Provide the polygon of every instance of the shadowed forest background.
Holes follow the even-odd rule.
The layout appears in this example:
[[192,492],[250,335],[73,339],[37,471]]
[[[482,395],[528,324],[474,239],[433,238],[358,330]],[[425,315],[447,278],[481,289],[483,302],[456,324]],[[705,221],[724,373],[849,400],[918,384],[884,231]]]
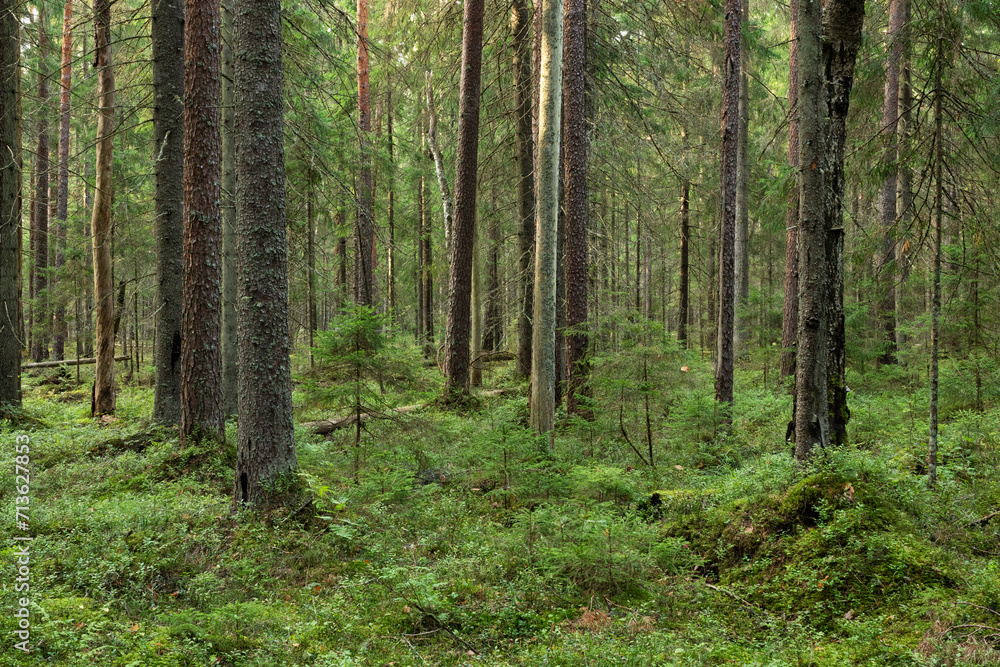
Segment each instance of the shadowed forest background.
[[[15,581],[14,537],[31,535],[30,652],[16,647],[17,618],[4,611],[0,665],[120,665],[989,665],[1000,661],[1000,308],[1000,136],[1000,13],[992,0],[617,1],[254,0],[0,1],[0,399],[4,506],[29,512],[26,528],[4,521],[3,580]],[[22,595],[4,583],[3,608],[17,610]],[[15,480],[28,455],[31,484]]]

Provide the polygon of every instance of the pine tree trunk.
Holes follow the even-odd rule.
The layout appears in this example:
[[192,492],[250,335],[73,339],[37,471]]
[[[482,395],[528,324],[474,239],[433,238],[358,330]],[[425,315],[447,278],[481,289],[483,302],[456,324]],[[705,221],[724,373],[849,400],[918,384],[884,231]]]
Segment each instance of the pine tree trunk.
[[938,4],[935,74],[934,106],[935,114],[934,157],[935,187],[933,285],[931,342],[932,351],[930,380],[928,462],[928,483],[931,487],[935,486],[937,479],[939,388],[940,328],[941,294],[942,238],[944,196],[943,171],[943,118],[942,111],[944,55],[944,1],[940,0]]
[[388,314],[390,322],[395,321],[396,311],[398,306],[396,298],[395,223],[394,217],[395,213],[395,162],[393,128],[393,110],[391,88],[387,95],[387,122],[389,162],[387,215],[388,233],[387,256],[387,298]]
[[789,45],[789,119],[788,142],[788,163],[796,176],[794,184],[789,193],[786,217],[786,235],[781,357],[779,378],[794,376],[796,338],[798,318],[798,264],[797,241],[799,217],[799,186],[798,182],[799,132],[799,116],[798,103],[799,81],[798,53],[799,47],[798,6],[799,0],[790,0],[791,30]]
[[[738,355],[744,353],[749,333],[749,323],[746,317],[739,317],[739,311],[747,309],[749,297],[749,166],[749,88],[747,71],[748,49],[745,40],[741,40],[741,70],[739,82],[738,125],[736,181],[736,203],[735,264],[736,306],[734,353]],[[741,32],[749,30],[749,0],[741,0],[742,6]]]
[[311,163],[307,173],[306,224],[306,273],[307,295],[307,318],[308,340],[310,367],[314,366],[313,349],[315,345],[315,337],[317,329],[317,312],[315,278],[316,269],[315,262],[315,225],[313,199],[314,195],[314,175]]
[[156,240],[156,342],[154,351],[155,379],[153,417],[159,423],[180,424],[181,350],[181,331],[183,276],[183,107],[184,63],[183,59],[184,19],[182,0],[152,0],[152,35],[154,100],[153,119],[155,174],[155,200],[154,233]]
[[[56,212],[56,243],[54,267],[57,278],[61,273],[65,264],[65,256],[68,215],[71,83],[72,75],[72,0],[64,0],[60,88],[60,121],[58,155],[58,182]],[[52,354],[54,360],[64,359],[65,344],[68,334],[68,328],[64,298],[60,295],[55,303]]]
[[110,0],[95,0],[94,11],[96,64],[98,80],[98,117],[96,155],[97,172],[91,231],[93,252],[95,309],[96,313],[95,350],[96,354],[95,379],[92,410],[94,416],[115,412],[116,396],[114,385],[114,329],[112,259],[111,253],[112,235],[112,160],[114,125],[115,86],[110,39]]
[[534,143],[532,129],[532,94],[531,61],[529,37],[530,29],[529,14],[523,0],[512,0],[511,13],[511,30],[513,38],[513,65],[515,80],[515,150],[518,172],[517,195],[518,217],[518,300],[519,304],[518,329],[518,350],[516,372],[519,378],[528,378],[531,370],[534,244]]
[[421,285],[423,309],[422,317],[423,341],[424,356],[428,358],[434,358],[436,349],[434,331],[434,320],[433,297],[434,293],[432,269],[433,264],[432,235],[428,219],[426,189],[425,179],[421,176],[420,195],[420,237],[419,241],[421,249]]
[[579,399],[589,397],[587,382],[589,372],[588,345],[588,213],[589,202],[587,183],[589,146],[587,132],[586,103],[586,67],[587,63],[586,32],[587,17],[586,0],[566,0],[565,8],[563,89],[564,121],[564,174],[566,305],[566,323],[572,332],[566,338],[566,363],[568,372],[567,391],[567,414],[591,418],[592,412]]
[[690,285],[689,266],[690,242],[690,220],[689,216],[690,198],[690,182],[685,178],[681,185],[682,189],[681,200],[681,231],[680,254],[678,332],[677,339],[683,348],[687,348],[688,331],[690,307],[689,298]]
[[0,145],[4,149],[0,157],[0,403],[0,414],[7,415],[21,406],[20,385],[21,331],[20,313],[21,271],[21,134],[20,81],[20,26],[14,0],[1,0],[0,5]]
[[37,236],[34,246],[34,303],[33,307],[34,325],[32,334],[31,357],[34,362],[40,362],[48,356],[49,331],[48,278],[49,224],[49,126],[48,120],[49,94],[47,63],[48,44],[44,3],[39,3],[37,20],[38,32],[38,79],[37,92],[39,100],[35,170],[34,227]]
[[222,322],[222,387],[223,414],[226,419],[238,414],[238,329],[237,296],[238,288],[235,190],[236,184],[235,157],[235,112],[234,107],[233,0],[224,0],[221,4],[223,49],[222,54],[222,170],[221,175],[222,209],[222,249],[223,271]]
[[[913,105],[911,78],[911,36],[910,23],[911,19],[910,0],[899,0],[903,5],[903,27],[898,36],[903,45],[900,81],[900,111],[897,132],[902,156],[908,156],[910,152],[910,136],[913,131],[913,126],[910,109]],[[912,204],[913,200],[911,174],[908,160],[904,159],[898,163],[899,195],[899,228],[905,235],[910,229],[913,216]],[[902,291],[908,281],[912,260],[909,253],[910,243],[904,236],[897,240],[897,254],[896,258],[899,275],[898,283]],[[897,322],[902,319],[904,299],[902,292],[897,292],[895,308]],[[897,348],[903,348],[907,342],[904,331],[897,329],[896,334]]]
[[482,362],[481,358],[482,350],[483,330],[482,303],[483,305],[481,270],[481,249],[478,229],[474,230],[471,281],[471,316],[470,339],[470,386],[479,388],[482,384]]
[[735,279],[735,240],[739,119],[739,81],[741,65],[741,0],[726,0],[725,14],[722,118],[721,183],[722,204],[721,209],[719,263],[719,305],[715,383],[715,400],[721,404],[721,420],[724,425],[731,424],[731,407],[733,400],[733,382],[734,360],[733,340],[735,321],[736,290]]
[[357,52],[359,133],[361,144],[361,163],[358,176],[357,193],[358,206],[355,222],[355,257],[354,300],[357,305],[374,306],[374,227],[372,207],[373,176],[372,171],[370,138],[371,124],[369,69],[368,20],[369,7],[367,0],[357,0],[357,25],[358,29]]
[[294,475],[297,465],[293,430],[289,340],[283,133],[281,1],[277,0],[258,0],[240,5],[235,17],[235,80],[236,192],[239,287],[239,341],[239,421],[234,502],[265,506],[287,502],[296,490]]
[[445,360],[446,379],[445,397],[450,403],[459,400],[469,391],[470,369],[471,284],[476,214],[476,202],[478,171],[478,146],[480,111],[480,88],[484,0],[466,0],[464,7],[464,19],[455,187],[455,214],[450,265]]
[[563,0],[541,0],[541,38],[539,64],[539,90],[537,142],[535,239],[536,243],[533,307],[533,338],[530,411],[530,422],[533,429],[540,434],[550,434],[554,429],[556,369],[555,354],[556,302],[559,189],[560,124],[563,36]]
[[499,266],[500,246],[502,239],[498,220],[494,215],[487,226],[487,280],[485,294],[483,337],[482,349],[487,352],[498,352],[502,344],[503,330],[502,303],[501,286],[499,280]]
[[184,117],[184,270],[181,354],[181,441],[209,441],[224,437],[224,419],[221,391],[222,222],[221,215],[221,100],[220,5],[212,0],[186,0],[184,23],[185,30]]

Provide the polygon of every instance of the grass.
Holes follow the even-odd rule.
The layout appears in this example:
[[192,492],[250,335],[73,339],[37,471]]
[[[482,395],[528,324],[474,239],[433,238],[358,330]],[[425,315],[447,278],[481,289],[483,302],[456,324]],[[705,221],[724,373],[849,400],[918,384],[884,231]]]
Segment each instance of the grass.
[[[485,383],[509,389],[502,396],[482,396],[462,414],[443,411],[431,402],[441,380],[399,344],[394,381],[365,386],[378,400],[397,405],[427,402],[429,407],[397,419],[370,421],[356,449],[352,433],[336,432],[327,440],[296,431],[301,474],[314,493],[314,512],[231,513],[235,424],[218,452],[181,448],[174,431],[151,426],[152,390],[143,386],[123,386],[116,421],[99,425],[89,418],[88,392],[26,376],[24,421],[2,425],[2,465],[13,472],[15,435],[31,436],[31,654],[14,650],[15,566],[12,513],[0,528],[4,540],[0,665],[206,666],[461,665],[983,665],[1000,660],[1000,619],[1000,521],[973,524],[1000,506],[996,469],[1000,411],[988,401],[982,414],[955,400],[942,431],[941,484],[929,491],[921,470],[927,393],[900,369],[850,377],[853,446],[820,454],[810,469],[796,469],[783,438],[790,401],[750,363],[739,371],[733,433],[715,436],[710,370],[703,361],[667,345],[639,347],[595,363],[595,421],[562,425],[550,450],[527,430],[527,388],[509,380],[510,365],[491,365]],[[314,388],[329,386],[320,368],[297,386],[295,401],[302,420],[339,414]],[[624,436],[645,456],[648,414],[656,469],[642,463]],[[0,478],[4,507],[15,504],[14,474]],[[641,382],[642,359],[653,382]]]

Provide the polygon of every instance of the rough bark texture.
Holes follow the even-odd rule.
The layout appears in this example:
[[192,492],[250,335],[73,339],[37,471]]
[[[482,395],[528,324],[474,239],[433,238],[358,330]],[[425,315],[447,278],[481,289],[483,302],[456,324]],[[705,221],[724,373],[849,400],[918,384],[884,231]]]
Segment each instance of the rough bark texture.
[[358,30],[357,51],[359,131],[361,161],[357,182],[357,196],[358,204],[355,222],[355,258],[354,297],[356,305],[371,306],[374,302],[374,226],[372,210],[373,179],[369,136],[371,129],[368,35],[368,0],[357,0],[357,26]]
[[20,64],[20,28],[15,9],[18,5],[14,0],[0,0],[0,414],[21,406],[20,379],[21,333],[19,309],[21,286],[20,274],[21,174],[20,98],[19,94]]
[[469,391],[471,282],[476,215],[476,197],[478,170],[478,146],[484,0],[466,0],[464,7],[463,39],[455,188],[455,213],[450,266],[445,361],[446,379],[445,398],[449,401],[456,400]]
[[731,419],[730,407],[733,401],[734,336],[736,295],[735,272],[735,241],[739,115],[739,80],[741,65],[741,0],[726,0],[725,14],[722,115],[721,180],[722,199],[720,229],[719,268],[719,305],[715,383],[715,400],[723,405],[721,419],[727,425]]
[[533,313],[530,422],[533,429],[540,434],[551,433],[554,427],[556,370],[555,364],[556,295],[559,164],[560,144],[563,17],[563,0],[545,0],[541,5],[541,22],[539,58],[539,88],[537,145],[535,177],[536,208],[535,219],[535,237],[536,241]]
[[579,399],[589,396],[587,381],[589,373],[588,344],[588,208],[589,204],[587,184],[588,148],[585,89],[586,65],[586,0],[566,0],[564,34],[563,102],[564,124],[564,199],[565,221],[566,322],[570,332],[566,337],[567,391],[567,414],[589,417],[592,413]]
[[788,142],[788,163],[796,177],[795,185],[790,189],[786,217],[786,233],[782,343],[780,370],[780,377],[784,378],[794,374],[795,347],[798,317],[798,263],[797,244],[799,205],[798,169],[799,145],[799,122],[798,99],[799,82],[798,65],[798,0],[790,0],[791,29],[789,46],[790,50],[789,63],[789,119]]
[[94,11],[96,64],[98,80],[98,116],[96,158],[96,181],[91,230],[93,253],[95,307],[96,314],[95,349],[96,364],[92,412],[94,416],[114,413],[116,398],[114,386],[114,327],[112,265],[111,249],[112,239],[112,162],[114,123],[115,87],[110,40],[110,0],[95,0]]
[[486,255],[486,279],[482,349],[486,352],[498,352],[502,344],[503,332],[503,314],[500,278],[500,244],[503,242],[498,218],[494,215],[487,226],[487,237],[488,245]]
[[827,392],[829,419],[829,442],[835,445],[846,444],[850,412],[847,404],[843,250],[844,240],[843,215],[843,201],[845,189],[844,162],[847,131],[846,127],[856,59],[861,43],[864,14],[864,0],[827,0],[823,17],[823,70],[825,74],[825,108],[826,124],[825,225],[827,232],[826,300],[828,305],[828,343]]
[[283,135],[281,9],[280,0],[256,0],[238,4],[235,19],[236,198],[238,233],[239,302],[245,305],[239,309],[239,421],[234,501],[256,505],[284,502],[294,482],[293,474],[297,466],[293,434],[288,312]]
[[184,137],[184,270],[181,357],[181,439],[207,440],[224,436],[224,420],[221,392],[221,309],[222,303],[221,234],[221,97],[220,6],[211,0],[186,0],[185,10]]
[[156,341],[154,349],[155,379],[153,416],[156,421],[166,424],[180,424],[181,350],[181,328],[183,277],[183,106],[182,99],[184,80],[184,16],[182,0],[152,0],[152,38],[154,97],[153,122],[155,169],[155,213],[154,233],[156,241]]
[[387,216],[388,233],[387,256],[387,295],[388,315],[390,322],[395,321],[397,305],[396,290],[395,227],[394,212],[395,196],[395,161],[393,127],[393,110],[391,90],[387,95],[387,125],[389,162]]
[[897,192],[897,166],[898,152],[897,135],[899,112],[899,76],[903,50],[903,41],[900,34],[903,27],[905,8],[902,0],[889,0],[888,44],[882,125],[882,132],[887,135],[887,144],[883,160],[886,171],[879,198],[879,211],[883,244],[882,253],[878,260],[878,278],[881,285],[881,298],[878,310],[879,325],[883,333],[885,350],[880,357],[880,363],[889,364],[895,363],[897,346],[895,313],[896,307],[896,245],[895,241]]
[[794,419],[795,454],[797,459],[804,460],[810,457],[815,444],[827,445],[829,438],[827,404],[827,334],[826,273],[827,267],[824,184],[825,159],[823,123],[823,73],[821,65],[822,8],[819,0],[799,0],[798,13],[799,43],[799,91],[798,96],[799,140],[799,198],[800,206],[798,235],[799,305],[795,370]]
[[236,416],[238,409],[238,368],[237,295],[238,289],[235,190],[236,179],[235,162],[235,127],[233,53],[233,0],[222,0],[222,22],[222,153],[221,189],[222,197],[222,249],[223,271],[222,318],[222,386],[223,414],[225,418]]
[[[743,354],[749,333],[749,322],[747,316],[739,317],[739,311],[747,309],[749,296],[749,162],[749,88],[747,71],[748,53],[745,41],[741,39],[741,70],[739,82],[738,125],[736,184],[736,203],[735,262],[736,310],[734,349],[735,354]],[[741,24],[744,30],[749,30],[749,0],[741,0],[742,6]]]
[[532,131],[532,99],[529,13],[522,0],[513,0],[511,12],[511,30],[513,38],[513,65],[515,80],[515,151],[518,171],[517,194],[518,218],[518,293],[519,313],[517,326],[518,336],[518,349],[516,371],[519,377],[526,378],[530,375],[533,297],[534,215],[535,202],[534,193],[534,143]]
[[688,329],[690,307],[689,303],[690,281],[689,266],[690,240],[690,182],[685,178],[682,183],[681,208],[681,228],[679,282],[679,310],[677,339],[685,349],[687,347]]
[[421,176],[420,189],[420,243],[421,271],[422,315],[423,350],[425,357],[433,358],[435,353],[434,320],[434,312],[433,305],[434,299],[433,278],[432,269],[433,265],[432,232],[428,223],[426,186],[425,179]]
[[[69,177],[70,119],[72,60],[72,0],[64,0],[60,86],[60,115],[58,157],[58,178],[56,212],[56,246],[54,256],[54,269],[58,278],[65,263],[66,236],[68,216]],[[59,360],[64,358],[65,343],[68,336],[68,327],[66,317],[65,300],[61,297],[55,302],[52,353],[53,358]]]
[[37,114],[37,136],[35,168],[34,221],[32,228],[36,235],[33,259],[33,307],[34,321],[30,354],[33,361],[39,362],[48,356],[50,313],[48,305],[48,285],[49,215],[49,153],[50,147],[48,118],[50,93],[48,83],[49,73],[47,69],[48,40],[45,27],[44,3],[39,3],[37,23],[38,29],[38,74],[37,93],[40,105]]

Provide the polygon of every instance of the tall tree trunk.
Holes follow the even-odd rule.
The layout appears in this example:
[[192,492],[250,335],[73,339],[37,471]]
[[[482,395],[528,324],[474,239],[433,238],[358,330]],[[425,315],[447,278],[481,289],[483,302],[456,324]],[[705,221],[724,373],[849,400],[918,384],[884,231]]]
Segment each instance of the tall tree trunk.
[[297,465],[293,431],[288,310],[283,132],[281,0],[241,0],[235,15],[235,80],[236,192],[239,286],[239,340],[239,421],[234,501],[264,506],[285,502],[296,489],[294,475]]
[[679,306],[678,331],[677,338],[682,347],[687,347],[690,306],[689,301],[690,282],[689,271],[690,236],[690,221],[689,217],[690,197],[690,181],[683,179],[681,186],[682,190],[681,199],[681,233],[679,279]]
[[315,275],[316,271],[315,260],[315,225],[313,200],[315,177],[311,163],[307,173],[306,220],[306,237],[307,241],[306,256],[307,310],[307,318],[308,340],[310,367],[314,365],[313,350],[315,343],[315,336],[317,329],[317,313]]
[[390,321],[395,321],[395,312],[398,306],[396,297],[395,224],[394,218],[395,210],[395,163],[393,128],[393,119],[394,111],[392,103],[391,88],[387,95],[387,124],[389,161],[387,218],[388,230],[387,259],[387,302]]
[[206,441],[224,438],[224,419],[221,391],[221,309],[222,303],[221,234],[221,101],[220,4],[211,0],[186,0],[185,10],[184,137],[184,271],[181,358],[181,436],[183,441]]
[[422,175],[420,183],[420,234],[419,243],[421,251],[421,264],[420,271],[421,277],[422,309],[423,351],[425,357],[431,358],[435,356],[434,320],[433,297],[434,293],[432,269],[433,265],[432,236],[427,213],[427,200],[425,179]]
[[589,146],[587,132],[586,103],[586,0],[566,0],[565,8],[563,89],[564,121],[564,178],[566,305],[566,323],[571,332],[566,337],[567,391],[567,414],[588,417],[592,414],[585,402],[581,404],[580,399],[589,397],[587,382],[589,371],[588,346],[588,211],[589,203],[587,181]]
[[432,72],[428,70],[425,74],[425,88],[428,117],[427,141],[430,154],[435,166],[435,171],[441,195],[444,221],[445,253],[450,256],[451,251],[453,222],[452,197],[444,167],[443,159],[437,140],[437,116],[432,86]]
[[98,114],[96,157],[97,171],[91,231],[93,252],[95,309],[96,313],[95,351],[96,360],[92,412],[94,416],[114,413],[116,398],[114,386],[114,328],[112,258],[111,254],[112,234],[112,161],[114,122],[115,88],[110,37],[110,0],[95,0],[94,11],[96,64],[98,80]]
[[482,350],[489,352],[497,352],[502,344],[503,327],[501,286],[499,280],[499,264],[500,246],[502,238],[498,220],[495,216],[490,218],[487,228],[487,278],[484,313],[483,337]]
[[8,415],[21,406],[20,385],[21,329],[20,315],[21,271],[21,133],[20,82],[20,26],[14,0],[1,0],[0,5],[0,414]]
[[482,307],[483,301],[481,272],[482,274],[480,235],[478,229],[475,229],[473,239],[472,267],[471,276],[471,295],[470,360],[470,386],[479,388],[482,384],[482,368],[483,312]]
[[739,115],[739,81],[741,65],[741,0],[726,0],[724,40],[724,71],[722,113],[721,182],[722,205],[721,209],[719,263],[719,305],[715,383],[715,397],[722,411],[721,420],[725,425],[731,424],[731,409],[733,394],[735,302],[736,296],[735,273],[735,241]]
[[184,32],[184,9],[182,0],[152,0],[152,39],[154,95],[153,123],[155,170],[155,200],[156,276],[156,342],[154,352],[155,378],[153,417],[156,421],[166,424],[180,424],[181,350],[181,327],[183,280],[183,169],[184,151],[183,140]]
[[[56,213],[55,217],[57,226],[54,267],[58,278],[65,264],[65,256],[68,215],[69,176],[70,112],[72,65],[72,0],[65,0],[64,6],[61,61],[60,94],[60,123],[58,153],[58,183]],[[64,298],[60,296],[56,301],[54,316],[54,325],[52,355],[55,360],[63,360],[65,343],[68,336],[68,328]]]
[[38,32],[38,79],[37,92],[39,100],[35,170],[35,227],[37,236],[34,248],[34,323],[31,350],[32,361],[39,362],[48,356],[49,330],[48,283],[49,217],[49,124],[48,119],[49,95],[47,58],[48,54],[48,40],[46,30],[47,17],[44,12],[44,3],[39,3],[37,20]]
[[237,300],[238,286],[235,190],[236,184],[235,157],[235,111],[234,107],[233,0],[225,0],[221,3],[223,48],[222,53],[222,175],[222,249],[223,271],[222,316],[222,388],[223,414],[226,419],[238,414],[238,323]]
[[937,478],[940,334],[941,285],[943,209],[944,205],[943,186],[943,118],[942,111],[944,55],[944,16],[945,4],[943,0],[939,0],[938,6],[935,73],[934,107],[935,111],[934,159],[935,185],[933,287],[931,340],[932,355],[931,359],[928,456],[928,484],[932,487],[936,484]]
[[455,187],[455,216],[451,254],[445,359],[446,380],[445,397],[449,402],[458,400],[469,391],[469,379],[471,285],[476,213],[476,202],[478,171],[478,145],[484,0],[466,0],[464,7],[463,39]]
[[844,245],[843,202],[845,189],[844,160],[847,133],[846,124],[857,56],[861,43],[864,14],[864,0],[826,0],[823,19],[823,70],[826,74],[825,89],[826,140],[825,212],[827,235],[827,265],[826,270],[829,337],[828,341],[827,390],[829,421],[829,442],[835,445],[846,445],[850,413],[847,403],[843,249]]
[[[739,84],[738,123],[736,182],[736,200],[735,263],[736,309],[734,350],[735,354],[743,354],[748,341],[749,325],[747,316],[739,317],[739,311],[747,309],[749,298],[749,172],[749,89],[747,69],[748,57],[748,49],[745,39],[741,39],[741,70]],[[749,30],[749,0],[741,0],[742,5],[741,34]]]
[[[905,236],[909,231],[913,216],[911,172],[908,159],[911,144],[910,137],[913,131],[911,112],[913,101],[911,82],[911,8],[910,0],[900,0],[903,5],[903,27],[898,37],[903,44],[900,81],[900,106],[899,123],[897,130],[900,146],[900,158],[898,162],[899,196],[899,229],[903,230],[897,242],[897,251],[896,260],[899,276],[899,290],[903,290],[908,281],[912,260],[909,253],[910,244]],[[897,322],[902,320],[904,299],[901,292],[897,292],[895,305]],[[896,334],[897,349],[907,344],[905,332],[897,329]]]
[[536,242],[533,308],[533,338],[530,411],[530,422],[533,429],[540,434],[551,434],[554,427],[556,369],[555,358],[556,300],[559,187],[560,124],[563,36],[563,0],[541,0],[541,42],[540,46],[537,160],[535,172],[536,196],[535,235]]
[[534,143],[532,131],[532,90],[530,45],[529,40],[530,28],[529,13],[523,0],[513,0],[511,7],[511,30],[513,38],[513,65],[515,80],[515,152],[518,172],[517,195],[518,217],[518,300],[519,304],[518,329],[518,349],[516,371],[518,378],[528,378],[531,370],[533,292],[534,217],[535,213],[534,182]]
[[369,7],[368,0],[357,0],[357,19],[358,33],[357,48],[359,133],[361,144],[361,162],[357,184],[357,196],[358,204],[355,222],[355,262],[354,301],[359,305],[374,306],[374,225],[372,211],[373,180],[370,143],[371,121],[369,71],[368,20]]
[[[336,307],[338,311],[343,307],[347,292],[347,277],[348,273],[347,260],[347,240],[346,236],[340,235],[337,242],[337,257],[339,258],[336,284],[337,290],[336,303]],[[338,210],[335,214],[334,225],[338,232],[343,229],[344,223],[344,215],[342,211]]]
[[799,217],[799,186],[798,182],[799,132],[799,112],[798,103],[799,81],[798,53],[799,47],[798,6],[799,0],[790,0],[791,30],[789,45],[789,119],[788,142],[788,163],[795,175],[795,182],[789,192],[786,216],[786,235],[784,288],[780,374],[782,378],[794,375],[795,349],[798,318],[798,264],[797,241]]
[[887,56],[882,125],[882,130],[887,136],[887,145],[884,157],[886,175],[880,191],[879,208],[883,245],[878,268],[878,278],[881,284],[881,300],[879,306],[878,317],[883,335],[884,350],[879,360],[883,364],[895,364],[897,347],[895,314],[896,306],[896,246],[895,239],[897,192],[897,164],[898,154],[897,135],[899,112],[899,73],[903,52],[903,42],[901,35],[904,21],[905,9],[903,0],[889,0],[889,21],[887,38],[889,45]]

